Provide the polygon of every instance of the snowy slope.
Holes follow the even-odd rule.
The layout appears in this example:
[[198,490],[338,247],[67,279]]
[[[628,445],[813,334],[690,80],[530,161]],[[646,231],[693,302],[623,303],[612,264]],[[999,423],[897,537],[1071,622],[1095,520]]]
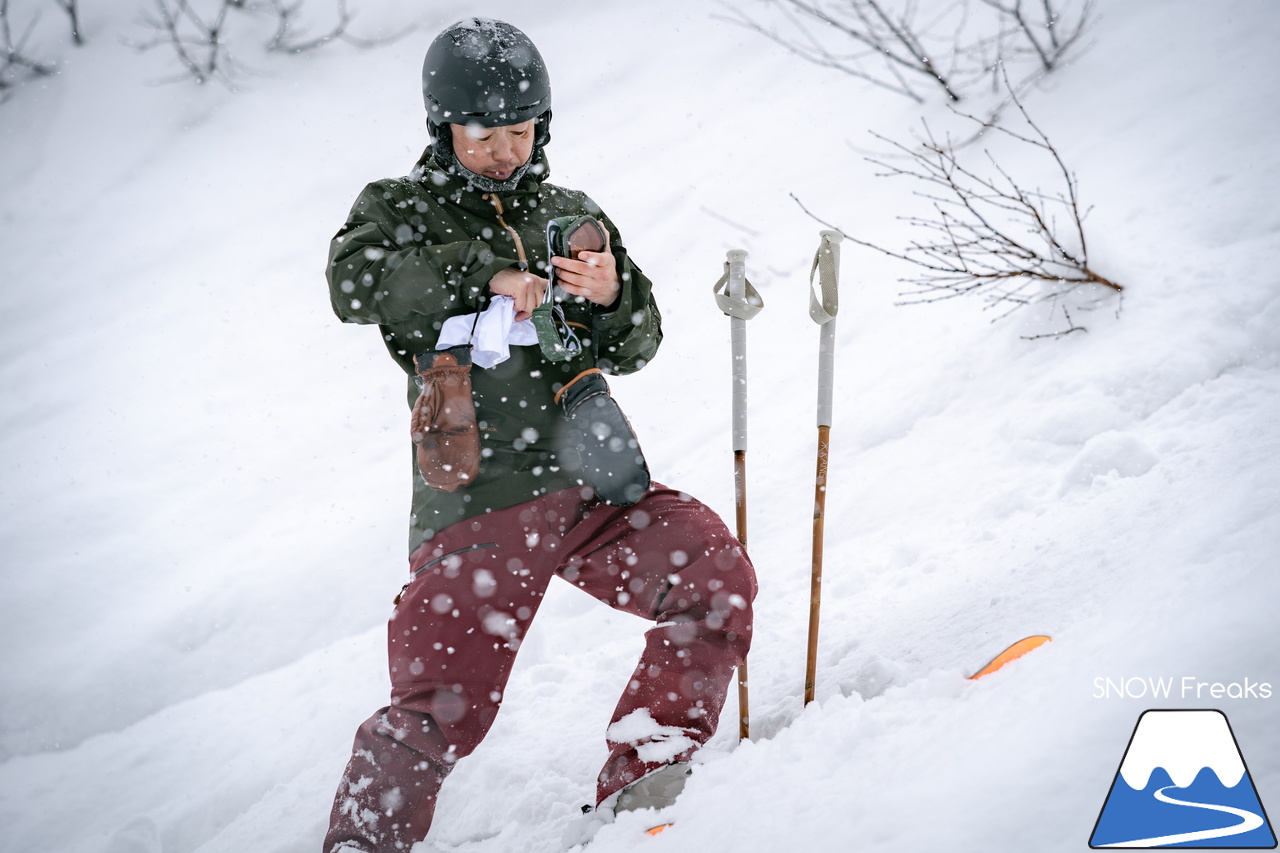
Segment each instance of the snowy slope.
[[[751,549],[762,583],[751,663],[753,742],[739,745],[726,724],[672,813],[679,825],[656,840],[638,835],[639,815],[600,831],[591,850],[1083,850],[1136,718],[1147,707],[1219,707],[1228,714],[1263,803],[1280,812],[1280,627],[1280,213],[1279,80],[1273,58],[1280,13],[1268,0],[1104,2],[1090,49],[1026,96],[1027,105],[1081,179],[1094,260],[1127,294],[1084,317],[1089,333],[1031,342],[1044,324],[1032,314],[993,325],[975,302],[896,308],[898,266],[845,245],[818,702],[802,710],[817,331],[807,316],[806,279],[819,228],[790,200],[791,192],[848,230],[892,246],[909,240],[910,186],[875,177],[868,129],[903,140],[923,116],[944,126],[949,117],[811,66],[724,20],[721,5],[689,2],[432,4],[387,0],[361,9],[366,35],[414,19],[421,31],[372,52],[341,46],[293,60],[259,58],[241,90],[146,85],[167,71],[161,54],[130,54],[115,39],[135,26],[131,9],[90,9],[87,48],[62,47],[47,20],[39,33],[65,70],[0,106],[0,449],[6,474],[0,487],[0,851],[91,853],[291,853],[316,850],[355,725],[386,700],[381,624],[402,581],[409,466],[402,381],[371,329],[341,326],[330,314],[322,271],[328,240],[364,182],[407,171],[425,143],[416,73],[431,35],[466,12],[505,17],[527,30],[548,58],[556,94],[552,180],[586,190],[608,210],[658,289],[668,337],[652,366],[614,383],[660,480],[689,490],[732,518],[727,324],[709,293],[728,248],[743,248],[767,307],[751,325]],[[492,735],[446,784],[428,850],[559,851],[604,757],[603,731],[645,627],[557,583],[525,644]],[[1095,679],[1137,676],[1273,684],[1272,698],[1095,698]],[[1056,642],[976,685],[962,678],[1015,638],[1044,631]],[[992,144],[1004,162],[1034,170],[1018,151]]]

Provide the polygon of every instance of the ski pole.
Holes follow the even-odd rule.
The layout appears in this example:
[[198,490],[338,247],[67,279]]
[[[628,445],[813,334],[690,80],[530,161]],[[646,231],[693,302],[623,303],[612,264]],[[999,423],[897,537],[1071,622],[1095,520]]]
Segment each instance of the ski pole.
[[[742,250],[729,250],[724,274],[713,287],[718,307],[730,317],[732,364],[732,429],[737,537],[745,552],[747,546],[746,481],[747,414],[746,321],[756,315],[763,306],[762,299],[745,277],[745,260],[748,252]],[[740,741],[749,738],[748,668],[745,659],[738,669],[739,729]]]
[[[833,229],[820,232],[821,242],[814,259],[810,274],[810,316],[820,327],[817,416],[818,440],[813,527],[810,612],[809,616],[807,660],[803,704],[808,705],[814,698],[821,594],[825,505],[828,470],[830,429],[832,421],[836,316],[838,309],[839,247],[843,235]],[[815,294],[813,280],[815,272],[819,274],[821,297]]]

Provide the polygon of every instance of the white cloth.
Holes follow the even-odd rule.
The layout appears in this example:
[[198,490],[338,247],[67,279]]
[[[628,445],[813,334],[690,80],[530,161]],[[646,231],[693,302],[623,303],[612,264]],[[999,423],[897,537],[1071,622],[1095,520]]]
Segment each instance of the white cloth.
[[475,313],[451,317],[443,323],[436,348],[441,349],[469,343],[473,344],[471,355],[474,364],[486,370],[510,358],[509,347],[534,345],[538,343],[537,333],[532,321],[528,319],[516,321],[514,300],[511,296],[495,295],[477,322]]

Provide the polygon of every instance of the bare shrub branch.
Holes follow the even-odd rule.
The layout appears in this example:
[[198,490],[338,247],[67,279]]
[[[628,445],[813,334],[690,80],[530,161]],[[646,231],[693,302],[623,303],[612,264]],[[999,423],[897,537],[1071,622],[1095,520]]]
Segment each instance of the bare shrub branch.
[[[896,14],[889,11],[885,0],[845,0],[841,3],[825,3],[821,0],[777,0],[778,7],[799,36],[785,36],[751,18],[738,9],[731,8],[732,17],[723,19],[755,31],[810,62],[835,69],[920,102],[924,99],[912,86],[913,79],[929,83],[941,89],[952,102],[960,100],[958,88],[952,80],[955,71],[935,61],[935,52],[928,48],[937,22],[921,25],[916,21],[917,11],[915,2],[909,2]],[[835,53],[810,29],[809,24],[816,24],[852,43],[852,51]],[[878,73],[865,70],[861,64],[868,59],[880,60],[884,66]],[[942,53],[955,58],[967,49],[962,46]],[[958,4],[947,8],[939,18],[945,20],[958,8]],[[959,41],[962,22],[955,30],[954,41]]]
[[338,20],[333,29],[319,36],[304,40],[299,40],[299,35],[296,31],[298,12],[306,0],[298,0],[290,5],[282,0],[270,0],[269,9],[277,18],[276,31],[267,45],[268,51],[288,53],[299,53],[315,49],[344,36],[352,17],[351,13],[347,10],[345,0],[337,0]]
[[954,145],[937,139],[925,123],[925,138],[913,147],[876,136],[897,150],[906,166],[873,159],[869,160],[884,169],[880,176],[910,178],[924,186],[915,193],[930,202],[932,215],[901,217],[924,235],[899,252],[858,238],[818,218],[796,198],[807,215],[842,233],[851,241],[915,266],[917,274],[899,280],[915,288],[902,294],[904,304],[933,302],[965,295],[980,295],[989,307],[1007,308],[1000,316],[1032,303],[1060,300],[1084,285],[1097,285],[1119,294],[1124,288],[1096,272],[1089,258],[1076,177],[1066,166],[1059,153],[1013,93],[1009,94],[1029,129],[1022,133],[963,114],[959,115],[995,133],[1036,149],[1051,163],[1058,176],[1061,188],[1051,193],[1028,189],[985,150],[985,169],[960,160]]
[[[969,87],[990,76],[994,90],[999,88],[1002,69],[1024,57],[1034,57],[1037,76],[1055,68],[1092,22],[1093,0],[981,0],[976,6],[968,0],[954,0],[939,6],[932,18],[925,19],[916,0],[765,0],[787,25],[785,33],[724,2],[731,15],[720,18],[754,31],[809,62],[831,68],[923,103],[920,84],[942,91],[952,104],[960,101]],[[1081,2],[1080,12],[1068,21],[1061,7]],[[1038,1],[1038,11],[1029,11],[1027,5]]]
[[1059,338],[1078,332],[1082,332],[1087,333],[1087,328],[1076,324],[1073,320],[1067,306],[1064,304],[1059,306],[1066,322],[1066,327],[1056,331],[1040,334],[1019,336],[1024,340],[1030,341]]
[[80,46],[84,44],[79,17],[79,5],[78,0],[53,0],[68,16],[70,23],[72,39],[75,45]]
[[1025,0],[980,0],[986,5],[996,10],[1008,20],[1012,21],[1020,35],[1024,51],[1032,53],[1036,56],[1043,71],[1048,72],[1054,70],[1070,48],[1077,43],[1092,20],[1095,7],[1094,0],[1084,0],[1074,21],[1070,22],[1064,17],[1061,0],[1040,0],[1038,13],[1028,13],[1025,8]]
[[183,71],[169,80],[192,79],[201,85],[215,79],[231,86],[229,73],[236,67],[225,43],[225,27],[229,11],[233,8],[242,8],[243,0],[222,0],[207,19],[194,8],[188,0],[153,0],[153,9],[143,15],[141,23],[151,31],[151,37],[141,42],[129,42],[134,48],[144,51],[164,46],[171,48]]
[[20,83],[33,77],[49,76],[57,72],[56,65],[39,61],[25,53],[25,47],[38,21],[38,16],[32,19],[20,38],[15,41],[12,36],[9,0],[0,0],[0,97]]
[[344,0],[336,0],[337,19],[332,28],[318,35],[307,37],[300,20],[305,0],[205,0],[202,7],[207,10],[203,15],[194,7],[201,0],[152,0],[154,7],[141,21],[150,32],[149,38],[131,44],[142,51],[168,45],[183,70],[175,79],[192,79],[201,84],[214,79],[231,86],[233,74],[245,69],[231,56],[226,31],[230,23],[229,13],[233,10],[274,20],[274,29],[262,46],[267,52],[293,54],[314,50],[339,40],[364,48],[385,44],[404,35],[400,32],[384,39],[362,39],[351,36],[347,29],[353,17]]

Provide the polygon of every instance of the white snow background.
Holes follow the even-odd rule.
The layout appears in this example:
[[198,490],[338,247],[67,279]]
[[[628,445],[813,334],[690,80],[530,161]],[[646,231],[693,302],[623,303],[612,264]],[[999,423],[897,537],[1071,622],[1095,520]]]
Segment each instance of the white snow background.
[[[885,150],[868,131],[907,141],[923,116],[940,129],[957,125],[936,97],[923,107],[796,59],[704,2],[351,2],[361,36],[419,24],[405,39],[370,51],[339,44],[295,59],[248,54],[238,88],[155,83],[174,70],[169,55],[125,49],[144,3],[86,4],[87,47],[72,48],[51,5],[31,43],[62,64],[60,75],[23,86],[0,110],[0,375],[3,480],[0,486],[0,850],[27,853],[303,853],[317,850],[356,725],[385,701],[384,621],[403,578],[410,461],[403,379],[372,328],[343,326],[331,315],[323,274],[328,241],[365,182],[407,172],[426,143],[418,73],[430,37],[466,13],[505,17],[527,31],[549,61],[555,94],[551,180],[589,192],[610,214],[655,285],[667,326],[663,351],[642,373],[613,381],[659,479],[693,493],[733,519],[728,323],[710,294],[728,248],[743,248],[766,309],[750,323],[750,547],[761,581],[751,665],[752,742],[737,744],[734,700],[659,838],[640,834],[653,815],[628,815],[597,833],[591,851],[1083,851],[1136,719],[1148,707],[1221,707],[1229,716],[1263,803],[1280,816],[1280,283],[1279,6],[1270,0],[1104,0],[1087,49],[1026,94],[1025,104],[1079,177],[1095,267],[1127,288],[1123,298],[1074,315],[1089,331],[1031,342],[1054,325],[1032,310],[993,324],[976,300],[898,307],[900,264],[844,244],[817,702],[802,710],[814,461],[817,328],[807,317],[807,276],[819,229],[788,194],[855,234],[898,247],[914,235],[897,216],[921,212],[908,182],[877,177],[863,153]],[[556,581],[523,648],[493,733],[448,779],[425,851],[560,851],[605,755],[603,732],[646,628]],[[1095,678],[1271,683],[1272,698],[1096,698]],[[1049,632],[1055,641],[980,683],[963,678],[1015,638]],[[989,141],[1007,167],[1049,188],[1055,175],[1016,145]]]

